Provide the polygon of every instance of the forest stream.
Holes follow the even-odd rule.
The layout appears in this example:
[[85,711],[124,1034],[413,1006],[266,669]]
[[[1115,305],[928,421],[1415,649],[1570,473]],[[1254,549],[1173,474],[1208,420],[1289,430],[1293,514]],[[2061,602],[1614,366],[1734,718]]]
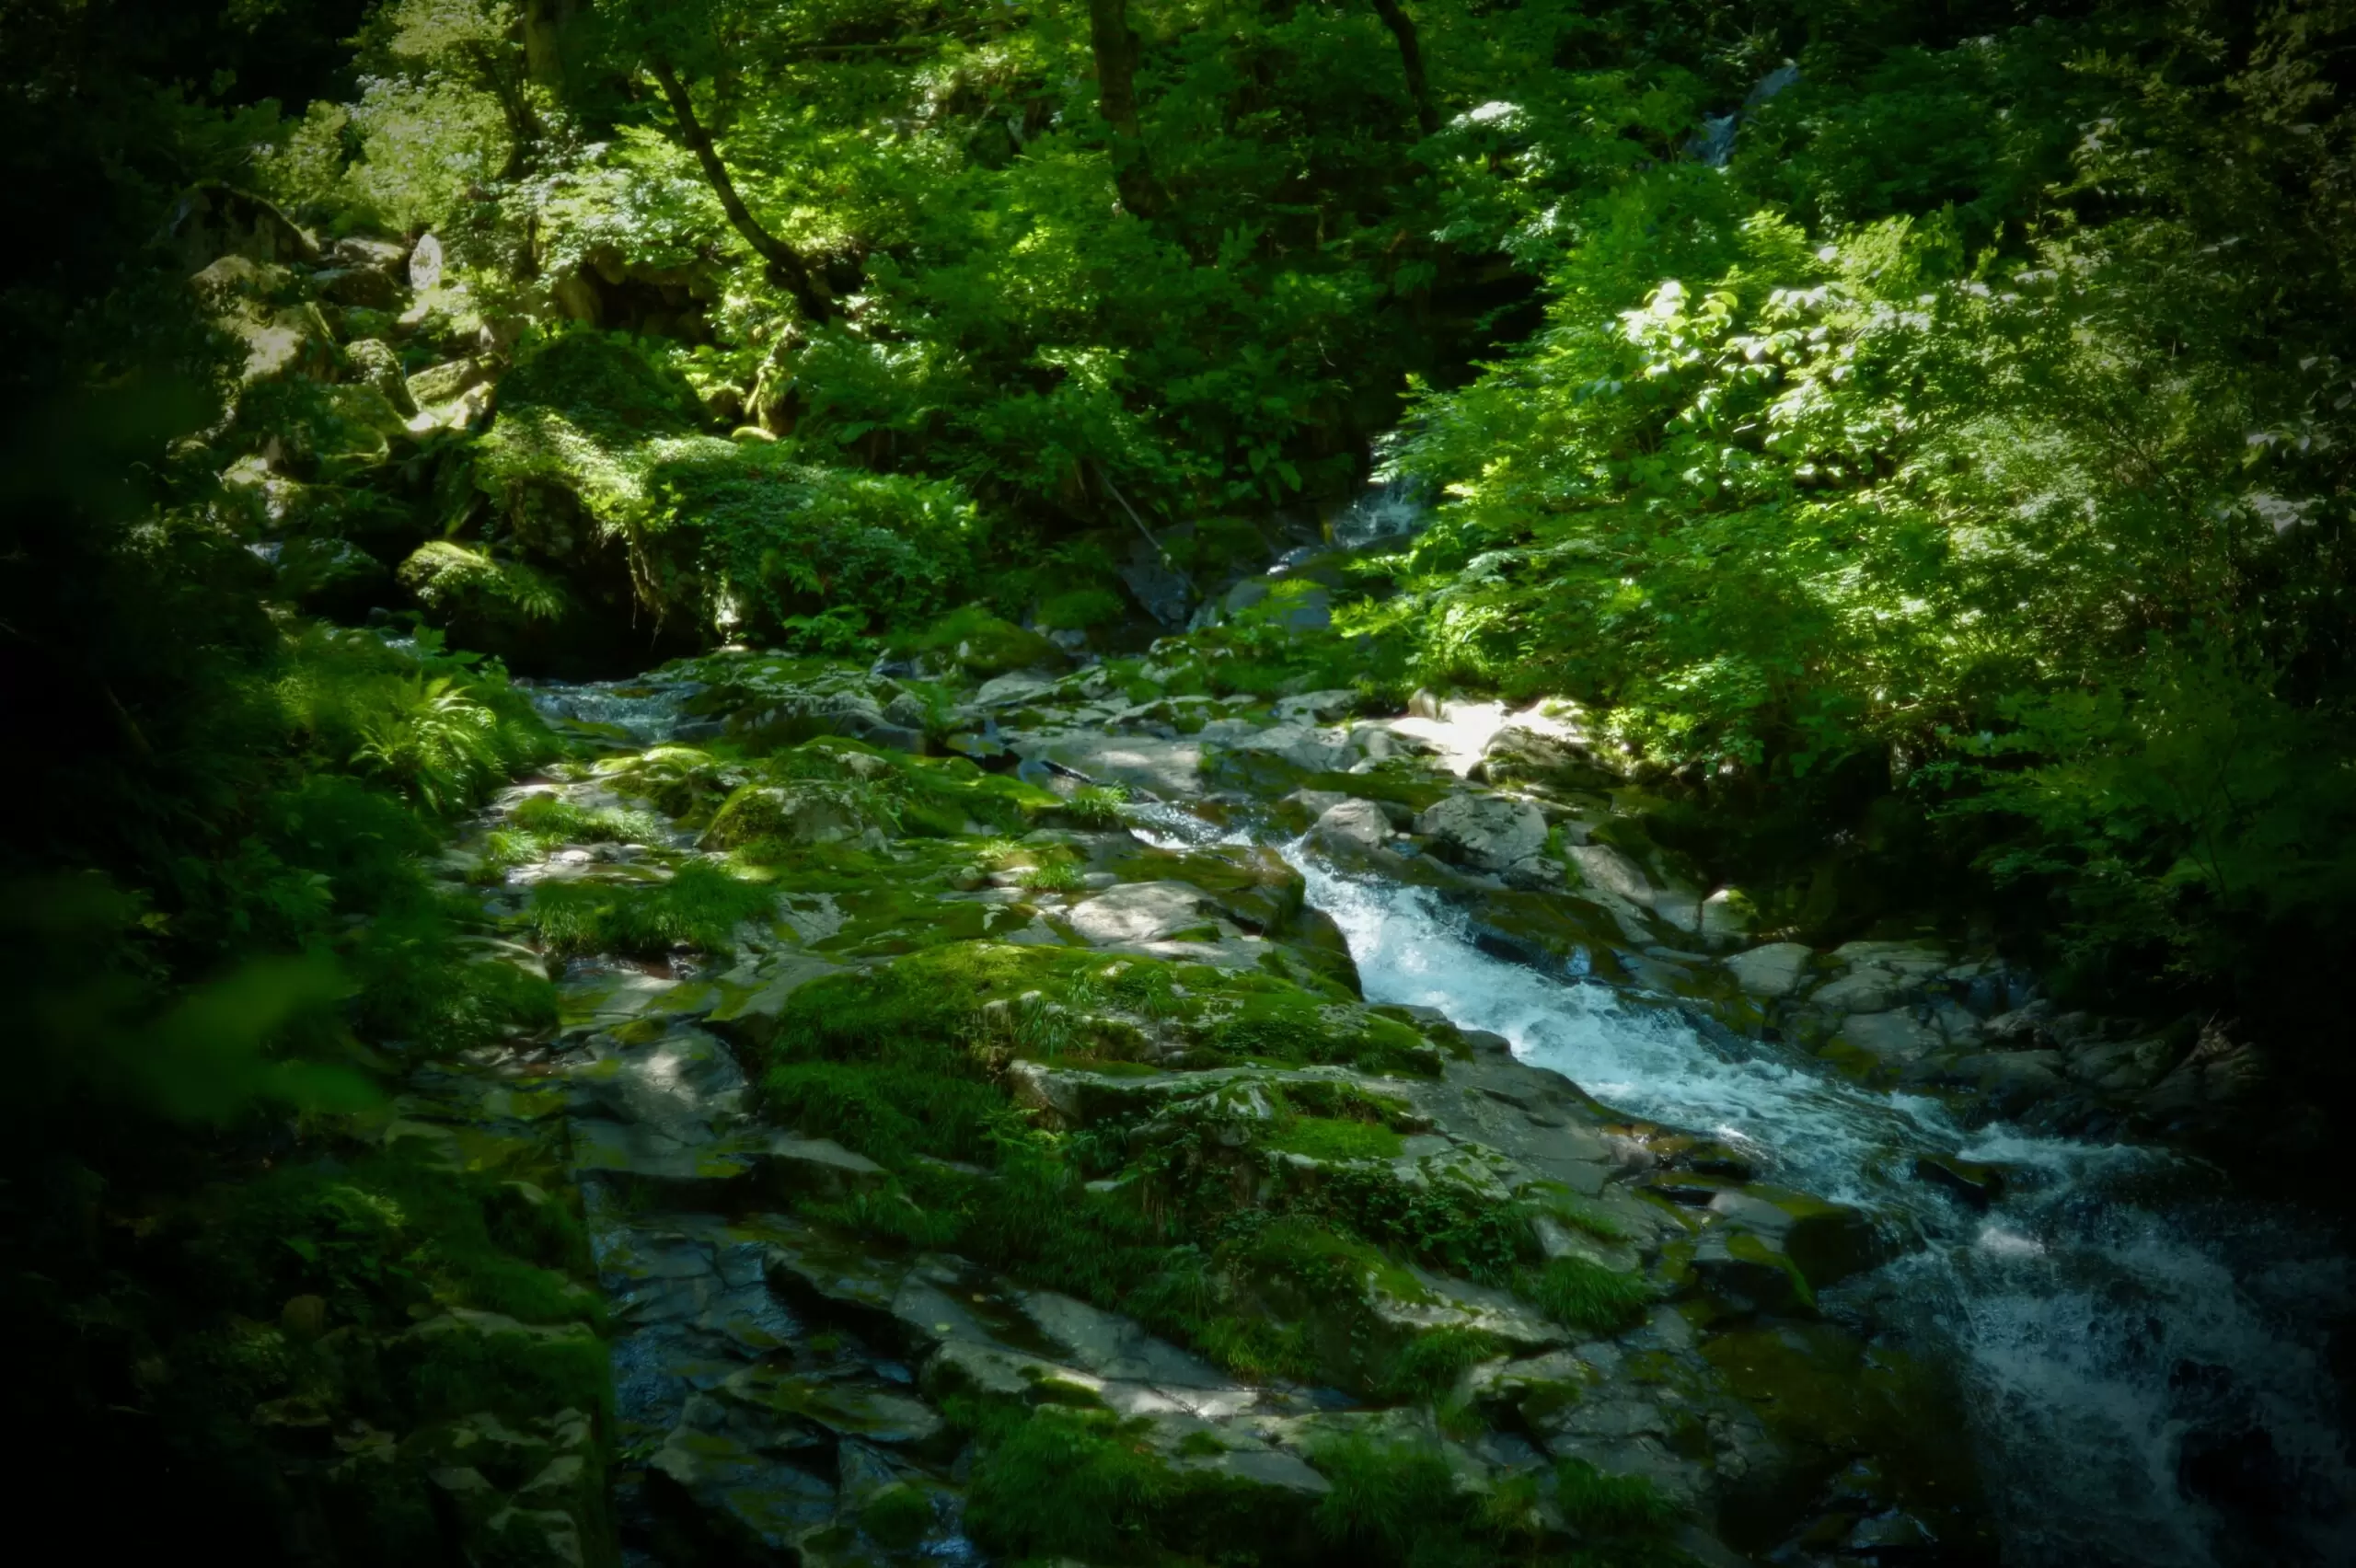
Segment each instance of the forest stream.
[[0,162],[24,237],[0,254],[0,716],[17,750],[0,872],[12,1114],[0,1146],[0,1298],[25,1520],[103,1564],[214,1549],[260,1568],[2336,1568],[2356,1562],[2356,0],[7,0],[0,5]]
[[[1569,1333],[1428,1250],[1411,1280],[1322,1305],[1259,1278],[1224,1309],[1289,1314],[1311,1328],[1293,1376],[1231,1372],[1121,1313],[920,1242],[877,1213],[922,1187],[820,1133],[874,1139],[872,1124],[773,1090],[747,1122],[745,1062],[775,1060],[803,986],[941,939],[905,900],[800,892],[735,964],[684,971],[586,952],[564,967],[565,1031],[535,1073],[568,1083],[567,1135],[615,1324],[623,1539],[646,1562],[742,1544],[989,1562],[962,1526],[975,1485],[961,1401],[1022,1391],[1117,1412],[1184,1474],[1215,1475],[1228,1501],[1178,1504],[1203,1551],[1242,1514],[1271,1531],[1324,1495],[1335,1433],[1428,1433],[1486,1493],[1568,1458],[1671,1501],[1661,1528],[1699,1559],[2182,1565],[2342,1561],[2350,1544],[2347,1430],[2320,1357],[2350,1264],[2322,1220],[2230,1193],[2201,1166],[2157,1148],[2021,1132],[1959,1095],[1871,1087],[1806,1051],[1742,1035],[1654,988],[1507,954],[1476,831],[1460,830],[1452,867],[1394,874],[1416,834],[1378,848],[1349,830],[1366,801],[1273,788],[1367,750],[1417,762],[1442,799],[1473,801],[1448,722],[1316,724],[1322,694],[1272,714],[1241,703],[1185,735],[1150,711],[1108,721],[1084,671],[1058,681],[1010,676],[960,709],[974,743],[1070,797],[1098,781],[1062,755],[1126,779],[1133,798],[1087,829],[1045,827],[1016,839],[864,839],[928,898],[984,915],[976,941],[1039,954],[1038,984],[1070,986],[1070,945],[1129,964],[1179,965],[1207,998],[1223,975],[1286,974],[1328,917],[1366,997],[1448,1046],[1447,1059],[1377,1068],[1286,1061],[1271,1042],[1216,1055],[1170,1046],[1202,1032],[1115,989],[1058,1007],[1027,981],[983,1007],[1010,1031],[1009,1082],[1040,1124],[1080,1135],[1124,1127],[1133,1151],[1189,1113],[1218,1128],[1261,1204],[1285,1208],[1310,1173],[1369,1159],[1251,1130],[1336,1090],[1413,1105],[1380,1154],[1406,1182],[1570,1200],[1537,1230],[1539,1250],[1653,1284],[1673,1305],[1570,1312]],[[878,678],[852,668],[723,654],[639,682],[536,688],[534,701],[558,725],[606,737],[595,766],[502,796],[494,824],[538,799],[606,811],[699,755],[674,739],[829,711],[819,727],[862,728]],[[573,845],[507,869],[493,901],[544,882],[637,876],[697,859],[687,832],[666,846]],[[1387,1398],[1364,1333],[1331,1331],[1372,1302],[1370,1323],[1438,1344],[1470,1334],[1420,1413]],[[1937,962],[1929,988],[2000,1012],[2021,997],[1946,982],[1961,955],[1883,943],[1882,974]],[[1618,1540],[1628,1522],[1553,1493],[1532,1528]],[[791,774],[883,778],[874,752],[819,738]],[[1297,871],[1303,913],[1289,923],[1236,895]],[[803,799],[818,838],[857,843],[840,793]],[[1454,713],[1476,750],[1506,720],[1492,708]],[[1113,1153],[1092,1192],[1153,1181]],[[1007,1506],[983,1480],[981,1505],[1003,1542]]]

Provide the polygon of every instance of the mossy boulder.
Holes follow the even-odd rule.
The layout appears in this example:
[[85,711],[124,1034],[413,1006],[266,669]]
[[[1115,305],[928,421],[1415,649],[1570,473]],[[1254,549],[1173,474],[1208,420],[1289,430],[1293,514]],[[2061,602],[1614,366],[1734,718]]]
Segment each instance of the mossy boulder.
[[737,848],[767,840],[798,847],[882,839],[871,809],[858,790],[800,779],[787,784],[748,784],[733,791],[716,812],[701,840],[707,848]]
[[1718,1193],[1708,1205],[1726,1223],[1760,1239],[1789,1259],[1811,1290],[1825,1288],[1889,1260],[1896,1248],[1865,1211],[1767,1183],[1757,1183]]

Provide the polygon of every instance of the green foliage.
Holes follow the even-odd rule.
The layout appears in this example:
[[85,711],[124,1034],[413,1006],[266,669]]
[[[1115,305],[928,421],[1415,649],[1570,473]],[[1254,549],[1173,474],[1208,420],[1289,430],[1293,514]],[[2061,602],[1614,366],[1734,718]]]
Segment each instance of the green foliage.
[[1676,1520],[1680,1510],[1647,1479],[1641,1476],[1617,1476],[1604,1473],[1584,1460],[1569,1459],[1556,1465],[1557,1505],[1567,1523],[1582,1532],[1603,1536],[1649,1533],[1662,1529]]
[[1355,1121],[1305,1115],[1295,1119],[1268,1140],[1271,1147],[1326,1160],[1343,1161],[1394,1159],[1400,1154],[1402,1141],[1398,1134],[1384,1126]]
[[567,1276],[587,1272],[589,1256],[585,1234],[564,1205],[526,1182],[433,1170],[426,1161],[396,1152],[347,1166],[296,1167],[218,1192],[218,1208],[199,1247],[210,1285],[241,1310],[271,1319],[289,1297],[314,1293],[325,1298],[330,1321],[354,1321],[379,1327],[406,1321],[414,1305],[464,1306],[537,1323],[600,1320],[600,1297]]
[[1548,256],[1549,326],[1469,386],[1424,396],[1402,461],[1452,498],[1398,564],[1403,594],[1345,614],[1345,629],[1412,641],[1419,677],[1576,696],[1649,766],[1713,802],[1715,857],[1784,883],[1770,918],[1822,919],[1801,889],[1868,855],[1883,866],[1839,882],[1839,905],[1871,910],[1868,884],[1972,863],[2011,891],[2015,916],[2058,924],[2078,978],[2118,988],[2168,970],[2178,997],[2234,996],[2260,1011],[2308,1005],[2271,954],[2349,896],[2350,769],[2348,671],[2314,634],[2344,596],[2344,538],[2319,448],[2345,317],[2303,236],[2344,221],[2287,162],[2275,128],[2310,110],[2322,36],[2288,8],[2247,30],[2217,20],[2215,66],[2190,67],[2167,24],[2127,8],[1822,60],[1745,125],[1727,172],[1663,164],[1588,190]]
[[1149,1538],[1147,1528],[1175,1489],[1169,1470],[1136,1434],[1104,1412],[1067,1410],[1051,1404],[999,1424],[974,1474],[966,1518],[976,1539],[999,1551],[1022,1556],[1053,1554],[1101,1561],[1129,1554]]
[[1126,602],[1114,592],[1100,588],[1086,588],[1057,594],[1042,602],[1037,617],[1038,625],[1048,629],[1085,629],[1116,621],[1129,613]]
[[1328,1541],[1369,1562],[1427,1568],[1494,1561],[1494,1546],[1478,1539],[1471,1509],[1457,1490],[1450,1468],[1438,1449],[1404,1445],[1382,1447],[1368,1436],[1356,1434],[1332,1440],[1312,1452],[1311,1460],[1332,1485],[1314,1515],[1318,1532]]
[[1639,1275],[1613,1272],[1599,1263],[1575,1255],[1552,1259],[1541,1269],[1524,1272],[1517,1280],[1517,1289],[1549,1317],[1569,1328],[1593,1334],[1614,1332],[1641,1320],[1654,1299],[1653,1292]]
[[1080,827],[1101,830],[1115,828],[1122,824],[1121,808],[1128,799],[1126,788],[1118,785],[1085,787],[1074,792],[1065,802],[1066,814]]
[[1436,1404],[1453,1389],[1466,1370],[1499,1353],[1494,1337],[1474,1330],[1443,1329],[1415,1336],[1392,1359],[1382,1374],[1381,1391],[1389,1396]]

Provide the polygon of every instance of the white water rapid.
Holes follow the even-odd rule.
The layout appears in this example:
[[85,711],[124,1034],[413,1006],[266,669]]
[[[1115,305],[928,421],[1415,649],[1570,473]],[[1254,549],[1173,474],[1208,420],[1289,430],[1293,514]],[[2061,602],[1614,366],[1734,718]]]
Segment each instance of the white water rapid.
[[[1525,1061],[1558,1070],[1617,1110],[1722,1138],[1785,1183],[1868,1208],[1911,1244],[1900,1261],[1827,1294],[1828,1312],[1865,1317],[1957,1366],[2011,1568],[2241,1568],[2241,1564],[2356,1563],[2355,1479],[2323,1351],[2325,1325],[2350,1298],[2350,1261],[2327,1248],[2321,1228],[2283,1211],[2223,1196],[2205,1171],[2158,1151],[1960,1126],[1936,1101],[1859,1088],[1805,1055],[1768,1044],[1715,1043],[1676,1013],[1624,1007],[1605,986],[1553,978],[1481,951],[1461,917],[1428,891],[1341,876],[1293,846],[1312,904],[1340,924],[1370,1000],[1437,1007],[1460,1025],[1504,1034]],[[1914,1157],[1930,1152],[2001,1164],[2025,1174],[2010,1195],[1979,1215],[1912,1177]]]

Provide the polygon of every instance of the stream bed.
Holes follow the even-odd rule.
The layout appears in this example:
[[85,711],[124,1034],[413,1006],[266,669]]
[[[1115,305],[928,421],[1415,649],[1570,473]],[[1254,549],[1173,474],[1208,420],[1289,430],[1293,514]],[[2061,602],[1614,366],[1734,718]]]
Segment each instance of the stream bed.
[[[1686,1006],[1498,953],[1458,896],[1329,859],[1316,838],[1282,830],[1267,791],[1228,791],[1225,807],[1201,814],[1184,798],[1124,807],[1126,831],[1099,835],[1095,864],[1139,843],[1175,857],[1283,855],[1354,963],[1366,1002],[1427,1009],[1578,1087],[1595,1111],[1713,1140],[1768,1182],[1870,1215],[1889,1261],[1826,1287],[1814,1304],[1854,1343],[1894,1346],[1943,1378],[1962,1418],[2003,1562],[2020,1568],[2207,1568],[2356,1562],[2355,1480],[2332,1344],[2356,1286],[2345,1239],[2317,1216],[2235,1194],[2219,1172],[2155,1147],[2046,1136],[1966,1118],[1934,1096],[1867,1087],[1807,1050],[1731,1031]],[[781,1543],[879,1488],[918,1486],[950,1528],[960,1505],[892,1433],[832,1415],[840,1478],[820,1486],[773,1442],[720,1435],[749,1395],[711,1402],[790,1352],[801,1380],[862,1389],[861,1400],[937,1426],[906,1391],[922,1354],[935,1369],[967,1343],[999,1356],[1057,1354],[1125,1389],[1136,1324],[946,1262],[823,1257],[789,1219],[642,1213],[594,1202],[592,1227],[620,1323],[621,1411],[678,1488]],[[719,1040],[686,1022],[684,988],[590,964],[575,984],[590,1052],[566,1072],[623,1072],[629,1094],[600,1090],[572,1126],[590,1184],[619,1175],[687,1198],[712,1187],[713,1160],[773,1159],[731,1130],[745,1083]],[[1220,747],[1287,746],[1330,768],[1326,747],[1393,744],[1244,713],[1177,732],[1150,715],[1108,713],[1034,681],[992,707],[987,686],[967,716],[987,744],[1067,788],[1087,768],[1118,767],[1165,790],[1207,775]],[[1236,1385],[1160,1342],[1143,1342],[1175,1371],[1139,1408],[1183,1406],[1286,1473],[1285,1486],[1314,1489],[1290,1432],[1325,1396]],[[537,689],[543,713],[603,740],[617,755],[723,732],[688,678]],[[929,1269],[1005,1320],[990,1328],[920,1323],[906,1366],[888,1349],[844,1350],[813,1372],[810,1321],[865,1323],[875,1301],[931,1298]],[[1091,900],[1121,893],[1123,871],[1058,893],[1018,894],[1028,927],[999,939],[1217,956],[1182,930],[1087,935]],[[834,899],[778,927],[781,949],[739,971],[744,989],[791,987],[858,956]],[[1897,1513],[1889,1539],[1868,1519],[1823,1562],[1967,1561]],[[837,723],[875,723],[839,684],[785,702]],[[2001,1183],[1975,1193],[1925,1179],[1925,1163],[2001,1171]],[[1657,1316],[1637,1343],[1689,1354],[1692,1332]],[[1222,924],[1220,962],[1257,963],[1250,930]],[[922,1550],[929,1560],[980,1560],[954,1528]],[[663,1020],[651,1049],[620,1027],[631,1016]],[[1038,706],[1061,700],[1076,710],[1041,735]],[[1442,732],[1428,755],[1463,774]]]

